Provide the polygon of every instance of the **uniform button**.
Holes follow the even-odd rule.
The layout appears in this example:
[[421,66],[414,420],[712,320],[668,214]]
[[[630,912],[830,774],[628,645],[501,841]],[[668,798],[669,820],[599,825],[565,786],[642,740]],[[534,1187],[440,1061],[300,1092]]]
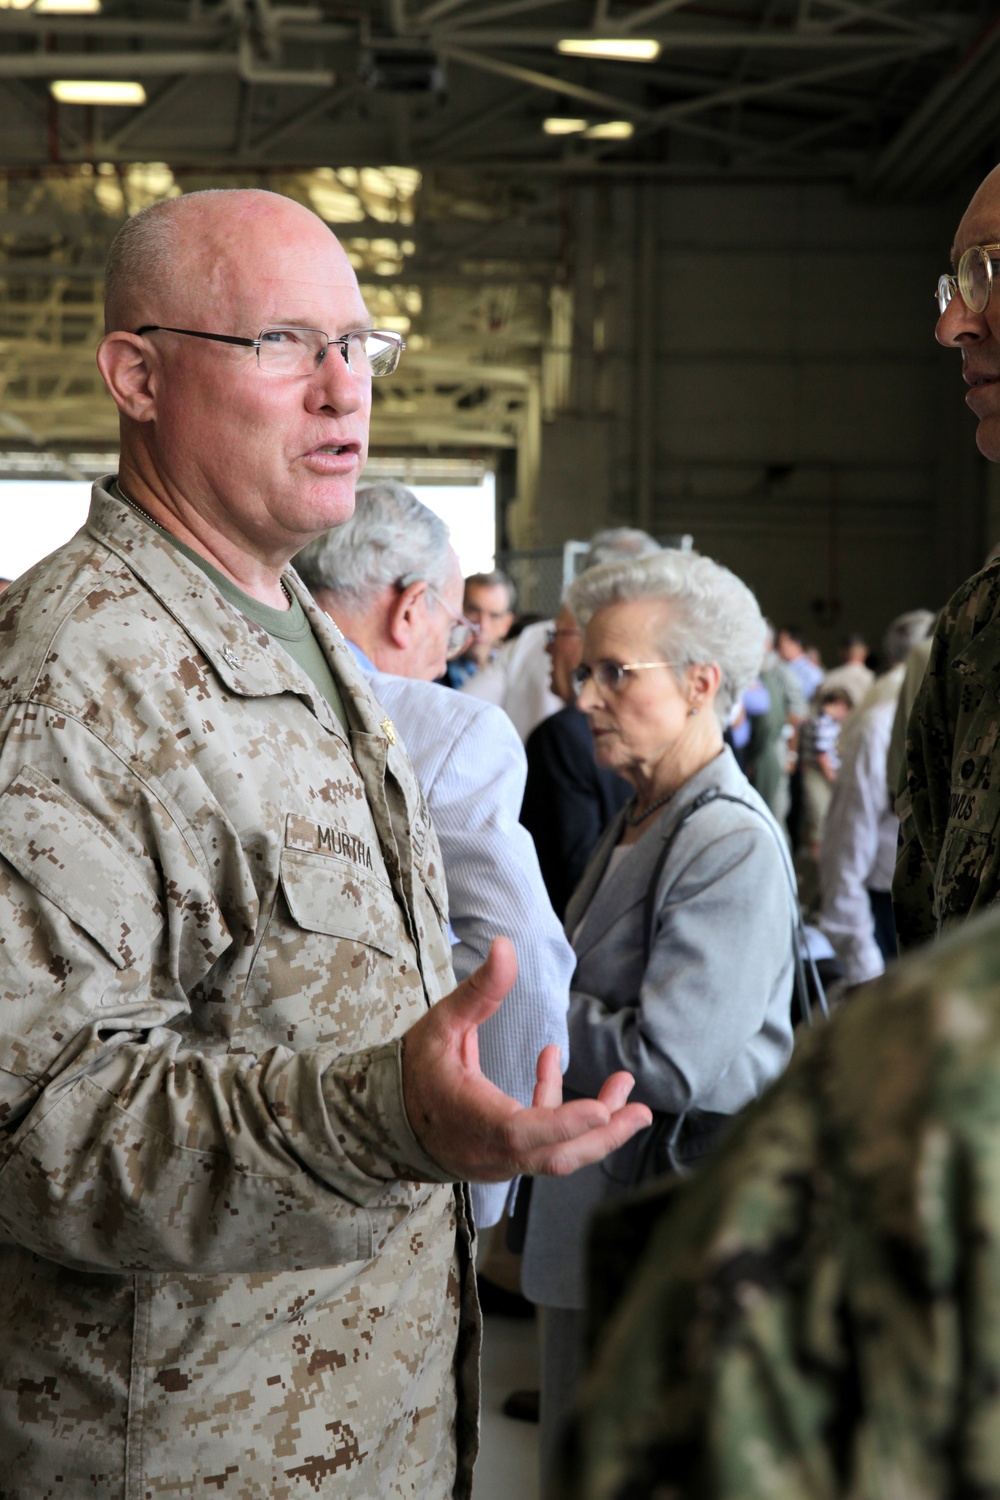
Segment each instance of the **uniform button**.
[[963,779],[967,779],[971,777],[975,769],[975,763],[973,759],[969,757],[963,764],[961,768],[961,775]]

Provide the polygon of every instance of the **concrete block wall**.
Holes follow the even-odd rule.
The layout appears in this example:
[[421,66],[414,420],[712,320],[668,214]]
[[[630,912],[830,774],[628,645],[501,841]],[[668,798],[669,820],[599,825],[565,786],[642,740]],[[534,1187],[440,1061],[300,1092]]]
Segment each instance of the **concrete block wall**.
[[947,203],[894,205],[867,202],[837,185],[580,184],[574,191],[574,336],[571,410],[544,426],[536,536],[544,544],[611,520],[647,525],[657,533],[690,531],[698,547],[733,568],[753,584],[769,614],[801,623],[829,654],[841,632],[858,628],[876,640],[892,614],[920,605],[935,607],[979,564],[1000,520],[1000,487],[974,448],[975,420],[964,406],[958,356],[934,344],[934,288],[969,191],[964,183]]

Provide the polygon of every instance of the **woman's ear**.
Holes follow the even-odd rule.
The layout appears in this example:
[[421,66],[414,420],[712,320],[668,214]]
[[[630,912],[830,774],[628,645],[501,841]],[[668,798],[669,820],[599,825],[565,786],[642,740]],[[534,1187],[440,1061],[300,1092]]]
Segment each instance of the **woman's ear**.
[[721,671],[717,663],[705,663],[688,667],[686,674],[686,696],[690,707],[700,710],[706,708],[714,701],[721,683]]
[[153,388],[155,382],[145,346],[139,337],[126,331],[116,331],[106,335],[99,344],[96,357],[99,370],[111,395],[122,414],[137,422],[152,421],[156,414],[156,406]]
[[389,613],[387,632],[394,646],[404,650],[413,644],[415,632],[424,630],[423,613],[426,601],[427,585],[426,580],[418,579],[398,591]]

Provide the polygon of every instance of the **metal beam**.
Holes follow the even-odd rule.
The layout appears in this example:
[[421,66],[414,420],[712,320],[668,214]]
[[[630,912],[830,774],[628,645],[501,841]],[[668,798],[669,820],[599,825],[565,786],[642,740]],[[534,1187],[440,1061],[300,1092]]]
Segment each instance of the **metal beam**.
[[621,113],[638,120],[650,120],[650,112],[641,106],[572,83],[557,76],[542,73],[448,44],[441,47],[444,55],[472,67],[520,82],[545,91],[559,93],[610,112]]
[[469,18],[479,25],[486,22],[502,19],[507,16],[543,9],[551,9],[553,0],[502,0],[502,2],[484,8],[479,5]]
[[171,105],[187,86],[189,79],[185,76],[179,76],[166,84],[144,108],[133,112],[121,127],[106,139],[104,145],[117,151],[150,121],[155,121]]
[[50,449],[46,450],[44,440],[25,422],[15,414],[7,410],[0,409],[0,426],[11,434],[28,442],[37,451],[45,450],[49,458],[72,480],[90,482],[89,478],[68,461]]
[[[661,33],[651,32],[665,52],[710,51],[737,51],[748,48],[760,51],[878,51],[900,48],[901,39],[898,33],[877,34],[806,32],[774,29],[763,32],[748,30],[730,30],[720,27],[718,31],[704,32],[679,28]],[[455,44],[553,51],[566,32],[547,28],[527,30],[456,29],[431,31],[431,39],[439,48]],[[911,38],[908,51],[915,55],[954,48],[954,38],[941,31],[928,32]],[[604,66],[640,75],[644,65],[609,61]]]
[[430,25],[435,21],[460,9],[467,3],[472,3],[472,0],[437,0],[429,6],[418,16],[414,18],[414,26],[419,27],[425,27]]
[[931,25],[893,14],[887,5],[874,3],[862,5],[853,0],[822,0],[823,4],[835,14],[827,20],[810,20],[807,25],[818,30],[831,30],[840,25],[848,25],[860,21],[869,23],[875,18],[889,28],[911,35],[925,35],[932,29]]
[[420,150],[432,153],[446,151],[471,134],[494,124],[519,108],[534,94],[534,86],[506,94],[500,101],[485,109],[479,109],[467,115],[463,119],[437,135],[421,142]]
[[616,29],[628,34],[634,33],[637,29],[648,26],[650,22],[659,20],[666,15],[676,11],[691,3],[691,0],[658,0],[658,3],[650,4],[618,22]]
[[91,78],[96,72],[107,78],[157,77],[181,74],[235,74],[248,80],[287,86],[328,88],[336,81],[333,71],[275,69],[257,61],[247,47],[235,52],[181,52],[153,51],[60,53],[56,52],[0,53],[0,78]]
[[358,93],[360,86],[353,78],[349,83],[309,103],[252,142],[251,150],[254,154],[270,151],[277,143],[329,110],[340,107]]
[[[657,111],[637,128],[636,135],[643,136],[655,132],[686,116],[703,112],[737,100],[760,99],[780,94],[790,88],[808,87],[812,83],[865,70],[875,66],[885,65],[886,58],[865,58],[852,60],[778,78],[747,84],[739,84],[688,100],[676,102]],[[897,53],[893,61],[909,56],[906,50]],[[607,148],[593,152],[602,157],[607,153]]]

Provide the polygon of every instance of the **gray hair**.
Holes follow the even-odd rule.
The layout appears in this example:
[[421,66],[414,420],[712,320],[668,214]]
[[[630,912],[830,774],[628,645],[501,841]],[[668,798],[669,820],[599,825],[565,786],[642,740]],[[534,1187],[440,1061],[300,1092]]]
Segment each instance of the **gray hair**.
[[323,588],[366,605],[387,587],[404,578],[421,578],[438,591],[448,585],[454,565],[449,553],[449,527],[401,483],[388,481],[358,488],[354,515],[348,522],[331,529],[305,547],[296,557],[293,564],[311,591]]
[[508,600],[507,609],[512,612],[516,604],[516,588],[512,579],[502,569],[496,568],[489,572],[481,572],[472,574],[465,578],[465,586],[474,585],[488,587],[503,586],[507,591]]
[[226,189],[212,188],[200,190],[150,204],[125,221],[112,240],[105,265],[104,288],[105,332],[134,329],[136,322],[149,321],[149,293],[169,286],[176,276],[180,253],[189,237],[185,230],[185,217],[197,211],[206,198],[228,198],[235,216],[241,205],[276,198],[293,201],[264,189],[248,188]]
[[670,605],[669,616],[657,645],[678,675],[691,666],[717,664],[722,678],[713,708],[723,726],[740,695],[755,679],[762,665],[766,624],[752,591],[731,571],[701,554],[665,549],[654,554],[604,565],[581,574],[567,592],[567,604],[583,628],[600,610],[614,603],[648,599]]
[[654,554],[661,550],[659,543],[643,530],[629,527],[617,527],[600,530],[591,537],[584,569],[597,567],[620,559],[633,558]]
[[887,665],[892,666],[905,661],[913,647],[928,636],[933,630],[936,618],[933,612],[923,609],[919,609],[902,614],[891,622],[883,638],[882,646]]
[[107,256],[104,278],[104,308],[106,333],[126,328],[132,331],[140,287],[161,285],[169,280],[177,239],[176,200],[165,200],[147,206],[124,223],[114,237]]

